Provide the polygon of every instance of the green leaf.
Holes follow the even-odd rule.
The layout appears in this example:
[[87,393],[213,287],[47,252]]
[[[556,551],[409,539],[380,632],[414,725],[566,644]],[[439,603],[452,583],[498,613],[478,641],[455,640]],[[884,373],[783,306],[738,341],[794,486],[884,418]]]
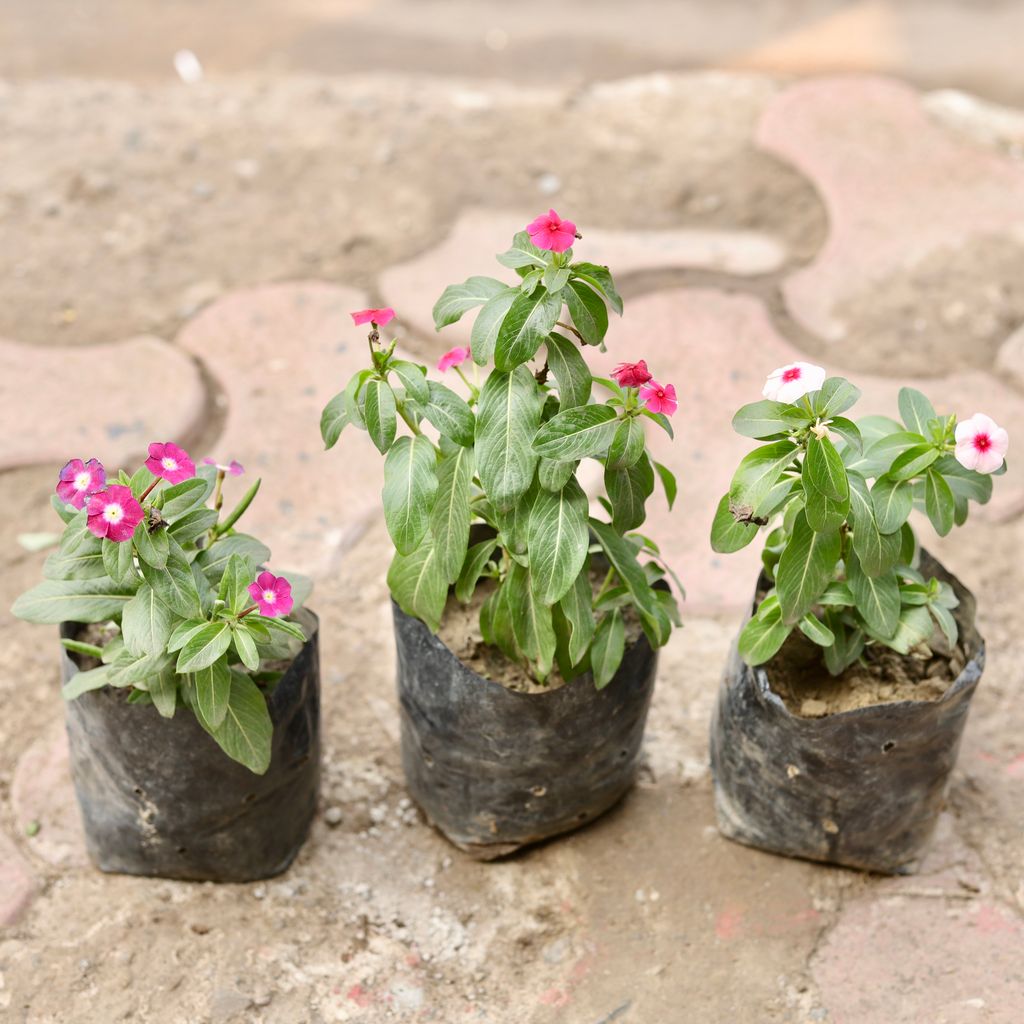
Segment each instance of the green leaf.
[[531,266],[546,268],[547,264],[544,251],[535,246],[530,240],[528,232],[522,230],[514,236],[512,246],[509,250],[496,256],[499,263],[509,268],[514,269]]
[[844,378],[834,377],[826,380],[819,392],[809,397],[816,415],[822,419],[829,419],[846,411],[857,402],[861,394],[860,390]]
[[[889,470],[894,459],[909,449],[923,444],[923,438],[919,435],[898,430],[871,442],[871,434],[865,435],[866,450],[864,454],[851,460],[847,467],[856,470],[868,478],[876,478],[886,474]],[[865,419],[859,423],[864,428]]]
[[919,391],[908,387],[902,387],[898,396],[898,406],[901,417],[908,431],[927,437],[928,433],[927,427],[930,420],[936,418],[936,412],[929,399]]
[[251,535],[238,533],[222,537],[216,540],[211,547],[200,552],[195,560],[211,583],[218,583],[231,556],[236,553],[249,557],[256,566],[262,565],[270,559],[271,550]]
[[623,533],[641,526],[645,519],[645,504],[648,497],[654,492],[654,474],[649,458],[641,451],[641,457],[635,464],[625,469],[615,470],[606,468],[604,476],[605,487],[612,507],[612,524],[619,532]]
[[461,603],[468,603],[471,599],[480,578],[487,564],[497,547],[497,539],[492,538],[478,542],[468,549],[464,562],[455,585],[455,596]]
[[172,540],[165,569],[157,569],[145,562],[139,563],[143,576],[153,589],[157,597],[173,611],[186,618],[199,617],[202,611],[200,596],[192,570],[180,547]]
[[639,612],[651,618],[655,616],[656,601],[645,574],[636,557],[636,550],[630,542],[619,535],[613,527],[591,517],[590,522],[591,529],[596,535],[601,546],[622,582],[628,589]]
[[169,608],[159,600],[149,584],[143,581],[133,598],[125,604],[122,614],[121,628],[126,648],[135,656],[160,653],[164,651],[171,632],[173,616]]
[[730,496],[724,495],[718,504],[712,525],[711,542],[714,551],[720,553],[733,553],[746,547],[755,537],[759,528],[757,524],[737,521],[730,510]]
[[559,413],[541,427],[533,441],[533,451],[546,458],[558,461],[569,461],[604,453],[613,439],[615,432],[616,411],[610,406],[592,404],[566,410]]
[[573,323],[588,345],[599,346],[603,343],[608,327],[608,316],[607,309],[601,297],[580,280],[571,280],[563,295]]
[[794,626],[810,610],[833,577],[840,554],[840,538],[838,530],[816,532],[809,526],[805,513],[801,511],[795,519],[791,538],[779,561],[776,574],[776,584],[783,620],[787,625]]
[[430,528],[441,571],[447,583],[454,583],[460,574],[467,553],[471,518],[470,500],[474,470],[474,448],[452,445],[450,450],[444,452],[437,466],[436,477],[437,485],[436,498],[431,497]]
[[457,394],[438,382],[428,381],[429,401],[423,412],[425,418],[437,428],[440,433],[462,446],[472,446],[474,442],[475,420],[474,414],[466,402]]
[[163,569],[167,563],[169,544],[168,532],[161,526],[151,533],[144,518],[137,526],[133,536],[135,547],[141,562],[157,569]]
[[97,659],[101,659],[103,654],[103,649],[95,645],[82,642],[68,638],[62,636],[61,641],[62,646],[68,651]]
[[912,649],[929,639],[933,630],[932,619],[929,609],[923,606],[904,606],[901,611],[895,634],[888,638],[878,636],[887,646],[901,654],[908,655]]
[[180,651],[175,668],[179,672],[193,672],[211,665],[227,651],[231,641],[231,629],[226,621],[208,623],[191,635]]
[[538,464],[538,481],[545,490],[556,492],[560,491],[573,476],[579,464],[577,461],[571,461],[563,462],[545,459],[541,459]]
[[388,531],[397,550],[403,554],[409,554],[417,547],[427,531],[438,486],[438,479],[435,472],[436,456],[433,444],[424,436],[404,436],[397,439],[388,451],[384,462],[384,483],[382,495],[384,516]]
[[730,487],[729,498],[735,508],[749,510],[751,515],[756,515],[787,467],[793,462],[798,450],[790,441],[779,441],[758,448],[747,454],[741,462],[734,476]]
[[574,583],[587,559],[589,540],[587,497],[577,482],[572,478],[558,494],[540,488],[532,507],[527,527],[527,541],[533,585],[538,589],[538,595],[543,604],[550,605],[560,601]]
[[397,552],[393,559],[387,575],[388,586],[395,600],[406,614],[419,618],[436,634],[439,627],[447,596],[448,582],[442,569],[438,553],[430,542],[425,541],[407,556]]
[[258,775],[264,774],[270,765],[272,749],[273,726],[264,696],[252,680],[243,672],[231,672],[227,709],[222,722],[216,728],[207,726],[201,716],[198,720],[229,757],[245,766]]
[[864,444],[862,436],[856,424],[844,417],[833,417],[829,425],[829,430],[835,433],[845,442],[847,449],[858,454],[862,453]]
[[492,298],[485,304],[476,318],[471,331],[470,340],[472,355],[475,363],[481,366],[486,365],[493,358],[498,335],[504,321],[513,303],[520,293],[518,288],[508,288]]
[[61,694],[64,700],[69,701],[75,699],[84,693],[101,688],[107,685],[112,666],[102,665],[83,672],[76,672],[62,687]]
[[824,659],[829,672],[834,676],[838,676],[861,656],[865,645],[865,636],[859,628],[849,629],[843,619],[842,614],[834,609],[828,609],[825,614],[825,623],[835,637],[834,643],[824,649]]
[[216,728],[222,723],[227,712],[231,686],[231,673],[226,656],[222,656],[209,665],[195,672],[193,678],[196,699],[195,710],[202,724],[209,728]]
[[646,435],[641,421],[635,415],[620,419],[608,449],[606,466],[612,470],[624,470],[636,464],[644,453],[646,445]]
[[392,360],[389,364],[389,369],[395,372],[405,389],[407,395],[415,401],[424,404],[429,403],[430,397],[425,368],[411,362],[403,360]]
[[390,386],[386,382],[372,376],[365,384],[365,400],[363,411],[366,428],[374,444],[383,455],[395,440],[397,430],[396,405],[394,394]]
[[804,468],[805,479],[809,478],[813,487],[826,497],[840,503],[846,501],[849,496],[849,484],[845,467],[842,460],[831,441],[826,437],[819,437],[811,432],[807,442],[807,452]]
[[256,576],[255,567],[248,557],[234,553],[229,560],[226,569],[221,578],[217,597],[229,612],[236,615],[243,611],[252,602],[247,588],[255,581]]
[[573,665],[578,665],[584,658],[589,648],[595,632],[595,623],[592,605],[593,593],[589,577],[588,567],[586,563],[573,584],[561,599],[558,605],[570,629],[570,638],[568,646],[568,654]]
[[759,439],[767,438],[777,434],[786,432],[791,428],[781,414],[789,407],[783,403],[769,400],[763,400],[743,406],[734,416],[732,422],[733,429],[742,436]]
[[239,658],[246,667],[255,672],[259,670],[261,660],[253,634],[249,630],[247,622],[243,620],[235,626],[232,632],[232,641]]
[[621,664],[625,649],[625,628],[621,613],[617,608],[603,616],[596,630],[591,651],[591,666],[596,689],[601,690],[611,682]]
[[542,280],[545,288],[550,294],[554,295],[561,291],[569,280],[570,272],[569,268],[557,267],[551,263],[544,272]]
[[739,654],[748,665],[755,666],[766,663],[780,650],[792,630],[792,626],[784,623],[777,610],[774,615],[763,619],[756,616],[750,619],[741,631],[738,646]]
[[877,577],[890,571],[899,560],[902,539],[898,530],[883,534],[878,526],[874,511],[874,505],[866,482],[860,474],[851,473],[851,511],[853,526],[853,547],[860,561],[863,571],[870,577]]
[[69,555],[57,550],[50,553],[44,562],[43,573],[44,577],[50,579],[93,579],[107,576],[108,572],[102,554],[102,548],[98,545],[94,548],[80,548],[74,553]]
[[656,460],[652,460],[655,469],[661,481],[666,497],[669,510],[671,511],[677,496],[677,490],[678,490],[676,478],[672,471]]
[[528,490],[533,480],[537,459],[532,447],[541,411],[536,382],[526,367],[517,367],[512,373],[492,372],[481,390],[476,427],[476,449],[477,471],[484,489],[493,506],[498,509],[508,509]]
[[527,271],[518,271],[523,275],[520,287],[521,292],[528,295],[532,295],[543,279],[548,271],[537,268]]
[[[52,494],[50,498],[51,505],[65,524],[70,524],[77,516],[81,514],[80,510],[75,509],[74,506],[67,504],[56,494]],[[87,513],[85,518],[87,519]]]
[[499,370],[509,372],[531,359],[554,327],[562,308],[561,298],[550,294],[542,287],[531,294],[519,294],[511,305],[497,335],[494,351],[495,364]]
[[831,531],[836,529],[845,522],[850,512],[850,497],[843,501],[836,501],[826,496],[816,489],[807,478],[807,464],[805,460],[803,488],[805,496],[805,511],[808,523],[816,532]]
[[179,623],[171,632],[166,645],[166,650],[170,653],[180,650],[194,634],[207,624],[206,620],[198,619],[189,619]]
[[901,453],[893,462],[887,474],[896,481],[908,480],[922,473],[939,458],[940,452],[935,448],[929,445],[916,445]]
[[985,504],[990,500],[993,492],[993,479],[991,475],[986,475],[964,468],[952,455],[944,455],[932,465],[934,470],[942,474],[955,496]]
[[952,529],[954,523],[955,501],[954,495],[945,478],[933,469],[928,469],[925,478],[925,504],[926,512],[936,532],[941,536],[946,536]]
[[160,672],[149,677],[147,681],[147,691],[159,714],[165,718],[173,718],[176,709],[178,693],[178,678],[172,667],[166,667]]
[[586,405],[589,400],[592,389],[592,378],[590,370],[576,344],[555,331],[549,335],[547,341],[547,362],[558,388],[560,411]]
[[894,635],[900,618],[901,604],[899,581],[894,569],[874,579],[865,573],[856,554],[848,554],[846,562],[847,582],[854,597],[856,609],[871,633],[887,640]]
[[109,579],[100,578],[88,580],[45,580],[18,597],[11,608],[14,615],[27,621],[44,624],[58,624],[65,621],[92,623],[119,617],[127,602],[134,596],[135,588]]
[[433,308],[433,318],[436,331],[458,321],[465,312],[482,305],[507,289],[507,285],[493,278],[478,276],[471,276],[464,283],[447,286]]
[[960,634],[956,620],[949,610],[937,604],[929,604],[929,610],[940,628],[947,642],[949,650],[951,653],[956,646]]
[[216,510],[201,507],[184,515],[168,528],[168,535],[180,545],[184,546],[193,542],[210,530],[218,520],[218,514]]
[[162,491],[160,507],[162,516],[165,521],[173,521],[205,502],[212,490],[212,482],[202,477],[192,477]]
[[617,292],[610,272],[608,267],[585,262],[578,262],[571,265],[571,269],[575,277],[581,280],[603,296],[617,314],[622,315],[623,311],[622,299]]
[[827,648],[835,643],[835,635],[825,624],[812,613],[807,613],[798,624],[801,631],[818,646]]
[[324,408],[321,414],[320,425],[321,434],[326,450],[331,449],[337,442],[345,426],[350,422],[346,406],[346,396],[344,390],[333,397]]
[[907,481],[898,481],[886,476],[877,479],[871,490],[872,502],[879,531],[886,534],[898,531],[907,520],[913,508],[913,500],[912,485]]
[[531,571],[513,561],[502,588],[505,593],[516,644],[526,657],[535,663],[535,671],[539,680],[543,681],[550,672],[553,665],[557,641],[554,631],[551,608],[542,602],[535,589],[542,585],[540,581],[534,582]]
[[130,582],[138,577],[135,568],[133,546],[130,542],[123,542],[119,543],[106,538],[102,542],[101,555],[106,572],[115,582]]
[[223,535],[234,526],[247,509],[255,497],[261,485],[261,478],[257,478],[248,489],[233,509],[217,527],[217,533]]

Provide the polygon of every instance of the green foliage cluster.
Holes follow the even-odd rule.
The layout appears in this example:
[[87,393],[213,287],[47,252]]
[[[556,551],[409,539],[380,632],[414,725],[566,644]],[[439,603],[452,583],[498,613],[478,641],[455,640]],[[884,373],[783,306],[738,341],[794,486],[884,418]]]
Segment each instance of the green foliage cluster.
[[836,676],[860,658],[867,644],[881,644],[903,654],[932,641],[937,627],[950,649],[957,643],[958,627],[952,612],[958,603],[950,585],[920,574],[918,541],[909,519],[914,508],[925,514],[940,537],[967,520],[970,501],[985,504],[992,495],[993,478],[963,467],[954,456],[956,416],[939,416],[926,396],[911,388],[901,389],[898,402],[901,421],[871,415],[855,422],[844,415],[859,399],[859,390],[843,378],[832,377],[818,390],[791,404],[765,400],[742,407],[732,422],[739,434],[765,442],[743,459],[715,513],[711,544],[718,553],[734,552],[748,545],[763,527],[768,530],[763,556],[764,571],[774,584],[741,634],[740,653],[751,666],[773,658],[795,628],[821,647],[828,670]]
[[[220,519],[222,472],[204,465],[194,477],[172,486],[161,483],[143,503],[145,514],[131,539],[120,543],[94,536],[87,528],[87,509],[77,510],[53,495],[52,505],[65,524],[59,545],[45,560],[43,581],[15,601],[13,614],[34,623],[112,623],[117,627],[112,638],[101,647],[69,638],[62,642],[70,652],[100,661],[99,666],[77,673],[63,689],[68,700],[104,686],[126,689],[130,704],[151,704],[168,719],[183,705],[228,755],[259,775],[269,767],[273,729],[266,700],[283,673],[267,668],[268,663],[293,658],[307,637],[298,623],[244,612],[253,605],[247,590],[271,552],[256,538],[234,528],[260,487],[257,479],[233,510]],[[144,465],[132,477],[122,471],[118,479],[138,501],[157,479]],[[296,609],[310,590],[309,582],[296,574],[284,574],[291,581]]]
[[[573,261],[572,249],[560,254],[537,248],[522,231],[497,261],[519,275],[514,283],[477,275],[446,289],[432,310],[438,331],[479,307],[471,332],[471,357],[478,367],[494,365],[480,387],[464,376],[466,397],[427,377],[427,368],[396,356],[394,343],[384,348],[371,333],[371,366],[357,373],[324,410],[320,429],[329,449],[348,424],[366,431],[385,458],[384,515],[396,552],[388,574],[389,589],[401,608],[437,631],[451,587],[459,600],[467,603],[483,580],[491,587],[479,618],[483,637],[544,682],[555,665],[566,679],[590,670],[598,688],[608,684],[620,664],[626,643],[625,617],[631,608],[654,647],[664,645],[679,614],[670,591],[660,581],[666,572],[656,545],[638,531],[658,475],[671,505],[677,488],[671,472],[648,455],[643,421],[648,418],[672,434],[668,418],[641,407],[634,391],[592,375],[583,354],[587,346],[603,346],[611,309],[621,315],[623,305],[607,267]],[[604,467],[606,522],[589,515],[588,500],[576,477],[580,462],[591,457]],[[485,526],[490,536],[470,545],[471,525]],[[604,579],[592,586],[593,573]]]

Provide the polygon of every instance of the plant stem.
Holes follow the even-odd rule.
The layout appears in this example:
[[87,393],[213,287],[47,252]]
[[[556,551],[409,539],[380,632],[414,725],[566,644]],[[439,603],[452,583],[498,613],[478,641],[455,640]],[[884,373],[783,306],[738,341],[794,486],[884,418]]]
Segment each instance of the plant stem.
[[237,620],[241,621],[240,620],[253,612],[258,610],[258,605],[254,604],[245,610],[237,616]]
[[608,572],[598,592],[594,597],[593,601],[593,605],[596,605],[609,588],[609,585],[613,577],[615,572],[614,568],[609,568]]
[[138,499],[140,503],[151,493],[162,480],[164,478],[157,477],[141,495]]
[[586,343],[579,331],[571,325],[558,321],[556,325],[569,331],[577,337],[582,345],[585,345]]

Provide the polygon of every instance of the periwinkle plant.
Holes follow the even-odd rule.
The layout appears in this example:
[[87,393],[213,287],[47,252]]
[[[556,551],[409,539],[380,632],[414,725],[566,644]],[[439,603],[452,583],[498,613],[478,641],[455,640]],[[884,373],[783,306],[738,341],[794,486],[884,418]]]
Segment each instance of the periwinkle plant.
[[[370,324],[370,366],[358,372],[324,410],[321,427],[327,448],[333,447],[346,424],[364,429],[384,457],[383,514],[396,551],[387,577],[398,606],[437,632],[451,586],[458,600],[468,603],[483,580],[491,588],[480,613],[481,636],[543,683],[556,665],[566,680],[590,670],[599,689],[609,683],[622,660],[626,642],[626,617],[634,613],[654,648],[665,644],[679,613],[669,588],[660,584],[667,571],[656,544],[638,532],[658,474],[671,506],[677,490],[673,474],[648,455],[644,425],[649,420],[672,435],[669,418],[676,410],[675,388],[655,382],[643,361],[618,366],[610,378],[594,377],[583,355],[590,345],[603,348],[610,308],[621,315],[623,305],[607,267],[572,260],[576,225],[549,211],[520,232],[497,261],[519,276],[511,281],[479,276],[446,288],[432,311],[438,331],[479,306],[468,346],[453,348],[440,359],[438,370],[459,376],[462,394],[427,376],[427,368],[396,355],[396,341],[382,345],[379,330],[395,316],[391,308],[359,311],[353,321]],[[608,519],[590,515],[588,499],[577,478],[580,461],[591,457],[603,466],[606,494],[599,499]],[[480,523],[490,535],[470,545],[470,527]],[[492,367],[481,384],[480,367]]]
[[959,631],[952,611],[959,604],[950,585],[918,572],[918,540],[909,519],[914,508],[925,514],[940,537],[967,521],[970,501],[986,504],[993,491],[992,475],[1004,473],[1008,434],[983,413],[959,423],[955,415],[938,415],[928,398],[916,390],[903,387],[897,400],[902,421],[871,415],[855,422],[844,415],[861,396],[856,386],[809,363],[795,363],[772,372],[764,389],[765,399],[740,408],[732,423],[736,432],[765,443],[744,457],[717,509],[712,529],[712,547],[723,554],[748,546],[762,528],[769,528],[762,560],[772,586],[741,633],[738,651],[749,665],[770,661],[796,628],[821,647],[828,671],[837,676],[860,658],[868,645],[883,645],[904,655],[928,645],[940,633],[950,651],[956,646]]
[[198,470],[185,450],[167,441],[150,445],[146,463],[130,476],[122,470],[111,483],[98,460],[71,460],[60,472],[52,504],[65,525],[59,544],[44,563],[45,580],[16,600],[13,614],[35,623],[109,623],[113,635],[100,646],[72,638],[62,640],[68,650],[101,663],[75,675],[62,691],[67,700],[105,686],[125,689],[129,704],[151,704],[167,719],[183,704],[228,756],[260,775],[269,767],[273,728],[265,700],[283,674],[267,664],[294,656],[307,638],[300,624],[285,619],[309,591],[308,581],[295,574],[275,576],[261,568],[271,553],[257,538],[238,532],[235,526],[259,490],[257,479],[228,514],[221,516],[225,478],[243,474],[241,464],[218,465],[207,459]]

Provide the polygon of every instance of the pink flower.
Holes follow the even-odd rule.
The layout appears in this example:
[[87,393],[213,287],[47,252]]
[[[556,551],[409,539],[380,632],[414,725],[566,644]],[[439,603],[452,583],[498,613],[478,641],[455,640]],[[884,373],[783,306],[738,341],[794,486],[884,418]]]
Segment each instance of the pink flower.
[[955,431],[956,448],[955,456],[959,463],[968,469],[984,474],[990,474],[1002,467],[1008,448],[1008,432],[999,426],[985,414],[977,413],[969,419],[958,424]]
[[380,326],[384,326],[396,317],[393,309],[389,307],[384,308],[368,309],[350,313],[355,325],[359,325],[370,323]]
[[155,476],[161,477],[173,485],[196,476],[195,466],[187,452],[172,442],[160,443],[149,444],[149,456],[146,461],[145,465]]
[[460,346],[452,349],[445,353],[440,359],[437,365],[439,371],[444,372],[451,368],[459,365],[469,359],[471,353],[470,348]]
[[276,577],[268,571],[263,571],[248,588],[249,593],[259,608],[260,615],[267,617],[274,617],[287,615],[292,609],[294,603],[291,594],[291,584],[284,577]]
[[610,372],[612,377],[621,387],[637,388],[653,379],[644,360],[641,360],[636,363],[621,363]]
[[204,457],[201,462],[205,465],[214,466],[221,472],[234,476],[242,475],[245,471],[243,466],[235,460],[232,460],[230,464],[226,465],[217,463],[215,460],[209,457]]
[[121,542],[129,540],[132,536],[136,527],[143,517],[143,508],[133,496],[129,487],[118,485],[112,485],[105,490],[91,495],[88,500],[87,527],[95,536]]
[[84,462],[80,459],[72,459],[60,470],[56,493],[62,500],[78,509],[83,509],[88,496],[103,489],[106,479],[104,468],[100,462],[94,458]]
[[640,386],[639,395],[648,410],[657,413],[663,413],[668,416],[673,415],[678,406],[674,385],[662,385],[652,379]]
[[539,248],[558,253],[563,252],[571,247],[575,239],[576,233],[576,226],[573,222],[562,219],[552,208],[547,214],[539,216],[527,226],[527,231],[533,244]]
[[772,371],[767,380],[762,393],[765,398],[787,404],[791,404],[807,394],[820,390],[826,378],[826,372],[824,368],[805,362],[795,362]]

